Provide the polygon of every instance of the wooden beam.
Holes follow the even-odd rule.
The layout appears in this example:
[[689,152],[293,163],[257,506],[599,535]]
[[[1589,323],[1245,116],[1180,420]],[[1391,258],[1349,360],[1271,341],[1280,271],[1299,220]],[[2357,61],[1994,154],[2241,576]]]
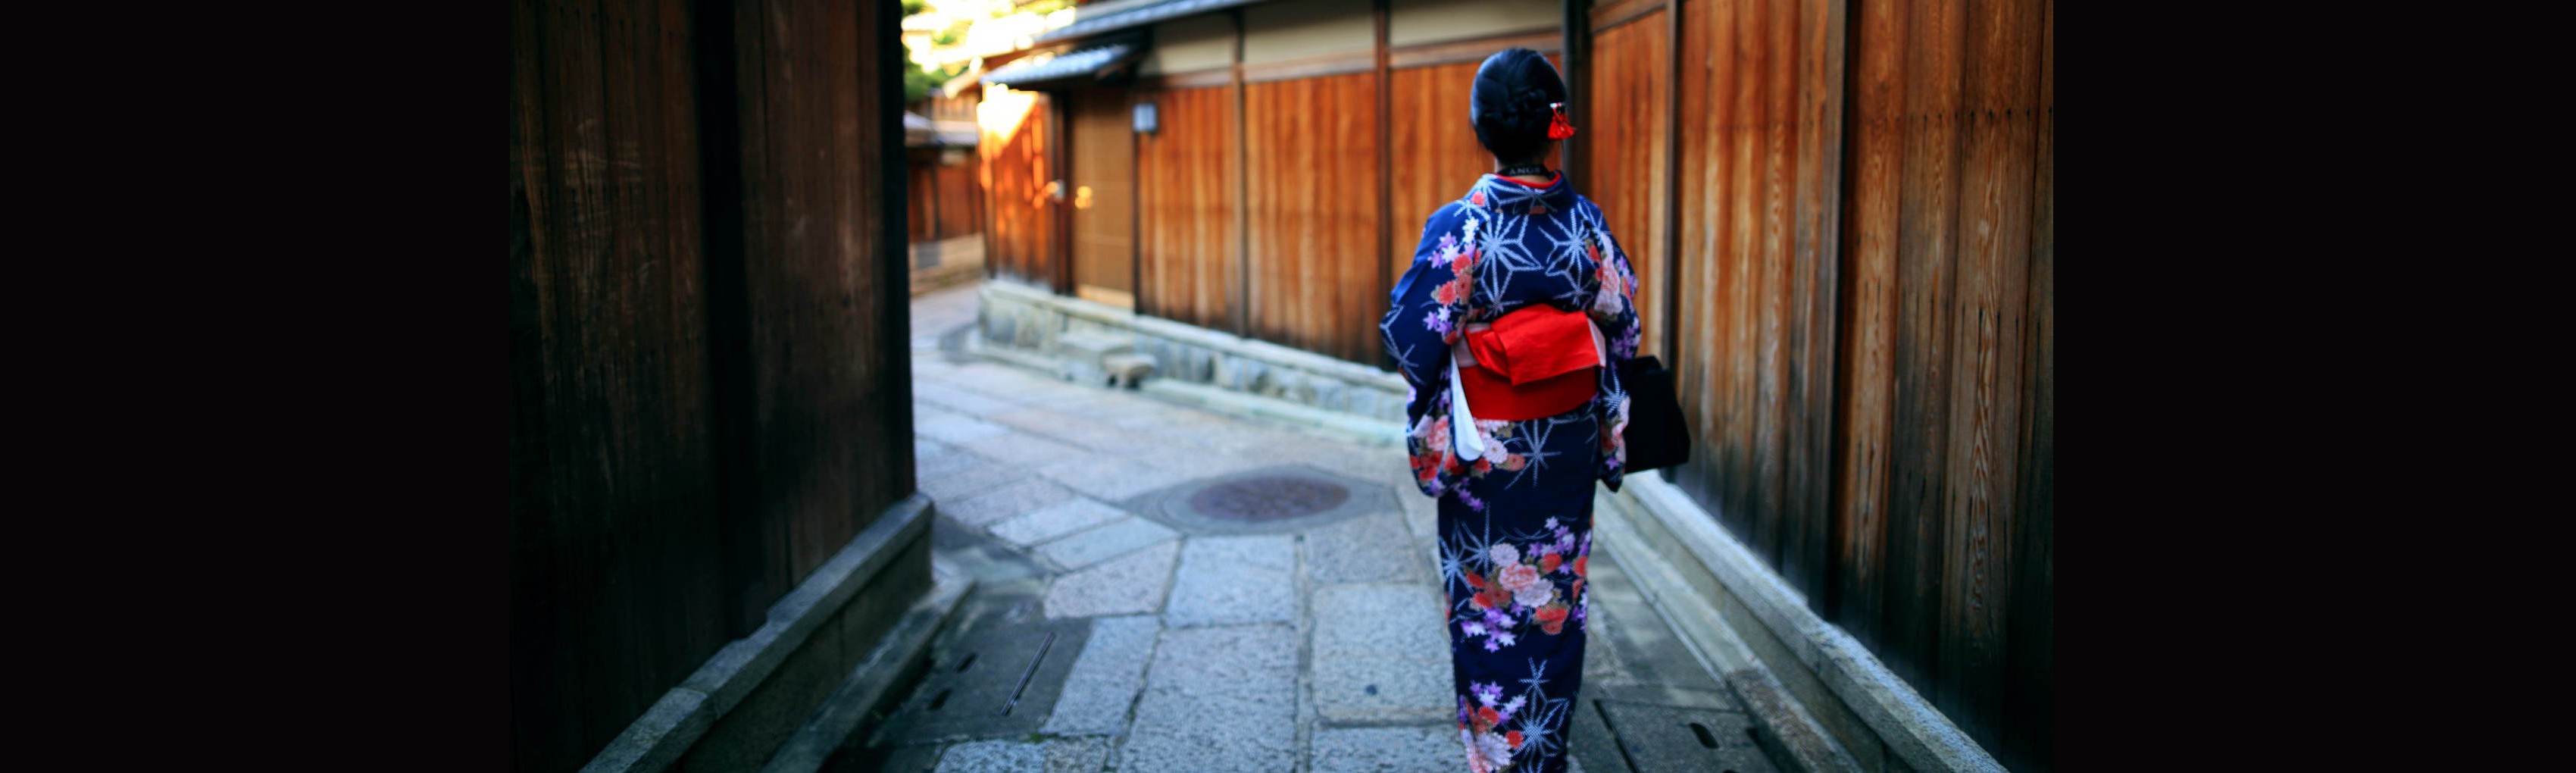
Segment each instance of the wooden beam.
[[1230,65],[1183,73],[1165,73],[1140,77],[1135,84],[1140,90],[1161,91],[1226,86],[1234,83],[1237,74],[1235,68]]
[[1379,53],[1373,50],[1345,52],[1271,62],[1241,65],[1246,82],[1258,83],[1367,72],[1377,68]]
[[1564,50],[1566,34],[1555,28],[1513,32],[1480,38],[1423,44],[1390,49],[1389,56],[1391,70],[1465,62],[1478,62],[1501,50],[1513,47],[1526,47],[1543,54],[1557,54]]
[[1594,6],[1589,13],[1590,33],[1597,35],[1658,10],[1664,10],[1668,4],[1665,0],[1624,0],[1626,1]]

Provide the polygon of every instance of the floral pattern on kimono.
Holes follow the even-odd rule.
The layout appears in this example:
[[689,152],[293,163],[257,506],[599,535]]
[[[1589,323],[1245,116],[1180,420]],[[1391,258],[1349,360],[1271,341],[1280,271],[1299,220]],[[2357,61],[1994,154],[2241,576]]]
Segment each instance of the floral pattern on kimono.
[[[1411,267],[1399,283],[1381,328],[1409,386],[1407,447],[1417,487],[1438,500],[1438,529],[1460,737],[1468,771],[1561,773],[1566,765],[1564,735],[1580,682],[1588,598],[1585,586],[1595,480],[1617,489],[1623,477],[1626,398],[1613,368],[1600,368],[1596,398],[1562,415],[1519,421],[1476,420],[1470,426],[1452,426],[1448,392],[1449,357],[1467,327],[1537,303],[1590,314],[1613,358],[1634,357],[1640,329],[1633,305],[1635,275],[1597,210],[1563,179],[1539,188],[1489,175],[1427,222]],[[1485,448],[1480,459],[1461,461],[1450,443],[1457,432],[1474,432]]]

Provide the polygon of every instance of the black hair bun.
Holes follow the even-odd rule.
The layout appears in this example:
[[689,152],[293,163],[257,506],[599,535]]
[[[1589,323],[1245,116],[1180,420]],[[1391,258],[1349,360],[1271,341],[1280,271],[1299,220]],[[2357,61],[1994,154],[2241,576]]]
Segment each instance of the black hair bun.
[[1547,134],[1555,111],[1549,105],[1565,101],[1567,92],[1562,78],[1545,57],[1529,49],[1515,47],[1494,54],[1482,63],[1471,86],[1470,101],[1471,121],[1480,143],[1490,152],[1507,163],[1533,160],[1542,154],[1550,139]]

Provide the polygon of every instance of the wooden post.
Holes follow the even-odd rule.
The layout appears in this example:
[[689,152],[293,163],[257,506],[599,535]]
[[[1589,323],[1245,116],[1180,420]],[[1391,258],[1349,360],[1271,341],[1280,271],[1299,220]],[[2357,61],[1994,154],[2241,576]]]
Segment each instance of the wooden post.
[[1248,166],[1247,147],[1248,128],[1245,123],[1244,42],[1245,29],[1242,11],[1239,7],[1229,12],[1234,28],[1231,74],[1234,144],[1237,150],[1233,162],[1237,189],[1234,199],[1234,218],[1237,236],[1235,260],[1238,271],[1237,294],[1231,306],[1234,312],[1234,335],[1245,337],[1250,336],[1251,270],[1249,262]]
[[[1389,21],[1390,0],[1375,0],[1375,58],[1377,113],[1376,169],[1378,180],[1378,236],[1376,240],[1379,256],[1376,278],[1377,298],[1387,297],[1392,291],[1391,271],[1393,258],[1391,241],[1393,230],[1392,187],[1393,165],[1391,142],[1392,130]],[[1380,366],[1392,369],[1397,365],[1391,352],[1384,351],[1381,343]]]

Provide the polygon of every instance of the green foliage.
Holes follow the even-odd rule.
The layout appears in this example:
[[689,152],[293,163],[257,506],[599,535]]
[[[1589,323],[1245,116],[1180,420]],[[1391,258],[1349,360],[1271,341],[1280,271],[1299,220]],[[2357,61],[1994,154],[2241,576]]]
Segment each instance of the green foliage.
[[902,0],[902,15],[908,17],[922,13],[928,9],[928,0]]
[[948,29],[935,33],[932,38],[933,45],[944,47],[956,45],[962,37],[956,29]]

